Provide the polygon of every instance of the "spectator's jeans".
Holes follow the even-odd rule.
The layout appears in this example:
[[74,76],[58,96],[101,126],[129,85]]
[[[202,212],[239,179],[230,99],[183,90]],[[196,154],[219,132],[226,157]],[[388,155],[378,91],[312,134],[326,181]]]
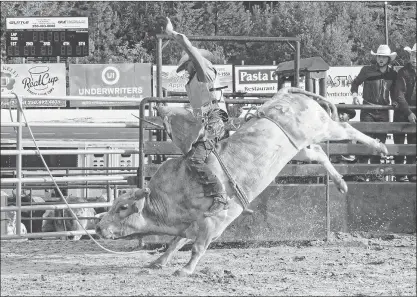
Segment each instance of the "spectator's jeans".
[[[407,117],[406,116],[402,114],[398,114],[398,112],[394,112],[394,122],[409,122]],[[405,140],[405,134],[394,134],[394,143],[397,144],[404,144]],[[416,144],[416,134],[412,133],[408,133],[410,134],[407,134],[407,143],[410,144]],[[394,156],[395,165],[396,164],[404,164],[404,156]],[[417,161],[415,156],[406,156],[406,164],[413,164]]]
[[[388,110],[361,110],[360,119],[361,122],[389,122],[389,115]],[[358,163],[368,163],[369,158],[371,164],[380,164],[381,158],[380,156],[372,155],[366,155],[362,156],[358,156]],[[387,134],[377,133],[369,133],[371,134],[366,134],[370,137],[376,139],[380,139],[381,143],[385,143],[386,142]]]

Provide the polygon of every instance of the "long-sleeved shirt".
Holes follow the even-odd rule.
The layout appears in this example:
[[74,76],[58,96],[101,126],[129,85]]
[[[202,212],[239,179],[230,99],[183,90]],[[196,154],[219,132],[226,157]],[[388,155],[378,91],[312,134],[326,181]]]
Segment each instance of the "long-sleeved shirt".
[[404,115],[408,117],[412,112],[409,107],[410,105],[415,106],[416,104],[416,71],[414,67],[413,67],[411,63],[408,63],[398,71],[397,79],[395,84],[394,91],[393,101],[398,107],[399,112]]
[[362,96],[364,100],[363,104],[390,105],[390,95],[392,99],[394,95],[393,92],[394,86],[397,75],[397,73],[392,67],[388,67],[386,72],[382,73],[377,65],[372,65],[370,66],[364,66],[361,70],[357,77],[353,81],[351,87],[351,93],[357,93],[359,85],[363,84],[363,96]]
[[[222,91],[217,90],[218,84],[219,83],[216,69],[210,61],[206,59],[200,50],[193,46],[186,36],[180,33],[174,32],[174,39],[183,49],[187,54],[190,60],[192,60],[194,65],[195,73],[189,77],[189,80],[185,87],[192,107],[197,114],[205,113],[214,108],[221,108],[227,115],[227,110],[224,101]],[[214,106],[211,104],[215,102]]]
[[[216,89],[218,82],[218,77],[217,72],[211,61],[204,57],[204,52],[194,47],[186,36],[175,31],[173,34],[174,39],[183,49],[193,63],[195,73],[191,74],[188,82],[185,86],[192,111],[176,111],[172,110],[166,116],[167,127],[170,124],[171,138],[176,145],[181,149],[184,154],[188,153],[192,148],[193,144],[215,138],[224,135],[224,125],[221,118],[216,118],[219,123],[214,123],[210,116],[203,126],[201,121],[212,109],[222,109],[227,116],[227,111],[222,93]],[[204,127],[204,133],[200,130]]]

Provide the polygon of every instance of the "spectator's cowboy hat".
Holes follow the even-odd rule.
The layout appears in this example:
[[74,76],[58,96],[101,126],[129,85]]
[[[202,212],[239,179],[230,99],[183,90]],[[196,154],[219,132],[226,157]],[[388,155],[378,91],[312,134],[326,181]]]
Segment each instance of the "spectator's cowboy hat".
[[382,56],[386,56],[390,58],[392,62],[393,61],[394,61],[397,55],[397,53],[395,52],[391,52],[391,51],[388,45],[384,44],[379,46],[376,53],[371,50],[371,54],[373,55]]
[[[215,56],[214,54],[207,50],[203,49],[198,49],[198,50],[203,57],[211,62],[212,64],[221,63],[220,59]],[[178,67],[176,71],[177,73],[185,69],[187,62],[191,60],[187,53],[184,52],[178,64]]]
[[[356,111],[353,109],[342,107],[338,107],[338,112],[341,113],[341,112],[346,113],[349,115],[350,119],[354,118],[356,115]],[[346,104],[344,103],[338,103],[341,104]]]
[[409,47],[408,46],[404,48],[404,50],[411,54],[411,52],[416,52],[416,45],[415,43],[412,49]]

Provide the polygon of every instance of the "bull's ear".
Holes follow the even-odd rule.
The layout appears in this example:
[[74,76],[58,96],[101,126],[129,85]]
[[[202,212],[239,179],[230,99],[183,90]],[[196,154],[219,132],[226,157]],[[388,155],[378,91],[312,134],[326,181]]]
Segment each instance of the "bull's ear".
[[144,198],[148,198],[151,192],[152,191],[148,188],[143,188],[145,189],[140,189],[136,191],[135,190],[134,199],[136,200],[140,200]]
[[132,206],[133,207],[133,211],[136,213],[141,213],[144,207],[145,201],[145,199],[142,199],[135,201]]

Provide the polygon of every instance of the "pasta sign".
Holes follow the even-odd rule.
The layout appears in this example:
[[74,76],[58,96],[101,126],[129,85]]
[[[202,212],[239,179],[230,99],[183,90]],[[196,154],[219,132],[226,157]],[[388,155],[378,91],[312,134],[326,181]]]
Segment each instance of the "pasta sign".
[[[330,99],[333,103],[337,104],[339,103],[352,104],[352,96],[350,91],[351,85],[353,81],[359,73],[363,66],[353,66],[351,67],[331,67],[327,72],[327,98]],[[358,89],[358,93],[361,97],[363,93],[362,84]]]
[[274,74],[277,67],[273,65],[267,66],[255,66],[235,66],[235,92],[254,93],[277,93],[277,88],[278,78]]

